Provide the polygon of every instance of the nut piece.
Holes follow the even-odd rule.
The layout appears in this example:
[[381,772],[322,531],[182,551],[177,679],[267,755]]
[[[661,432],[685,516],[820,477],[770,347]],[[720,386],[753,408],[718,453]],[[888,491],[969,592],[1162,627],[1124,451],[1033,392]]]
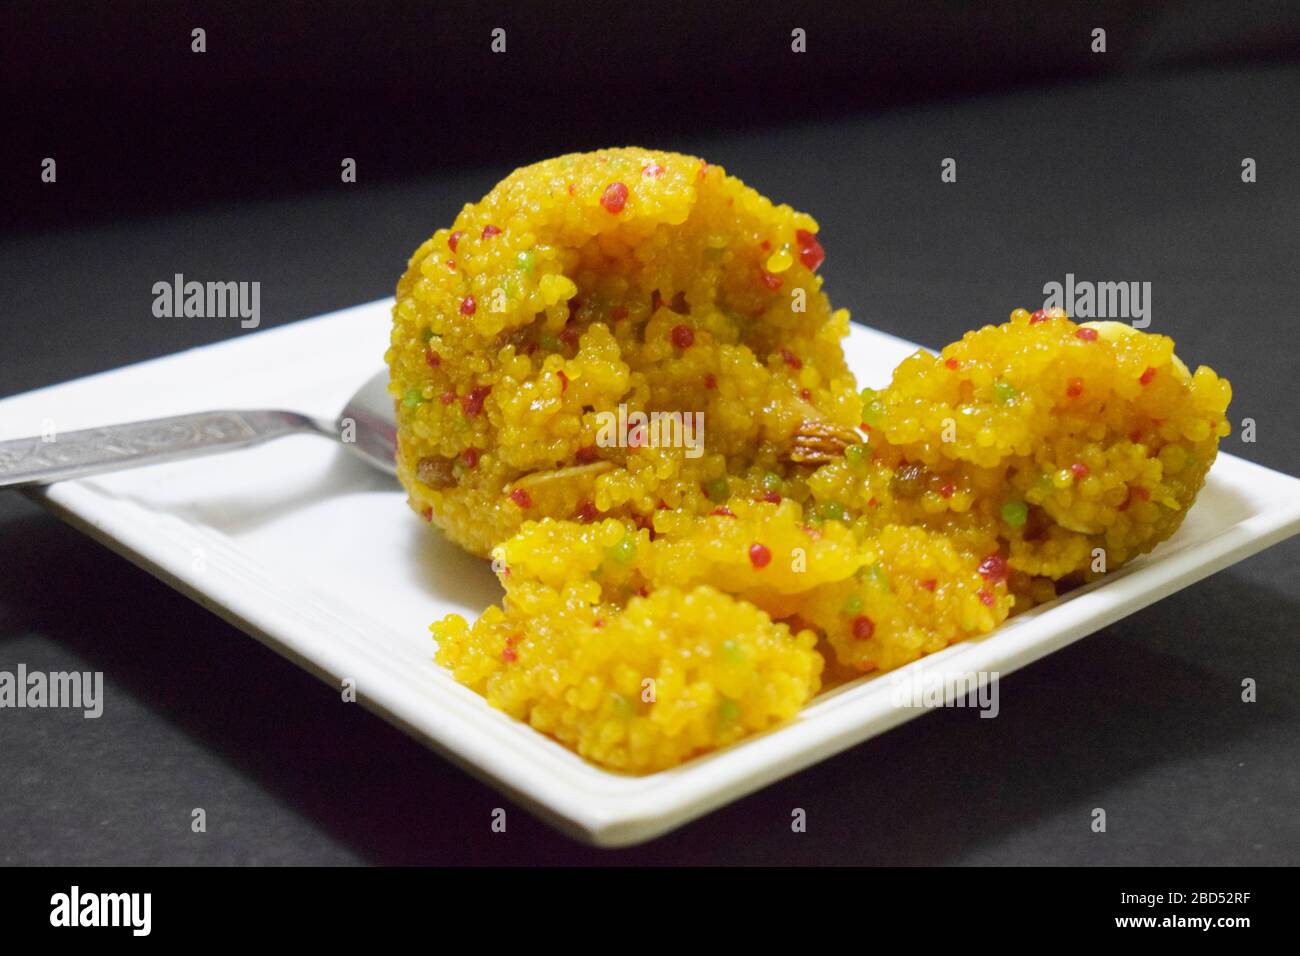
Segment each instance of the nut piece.
[[422,483],[431,488],[438,489],[443,489],[455,486],[457,482],[453,470],[453,460],[436,456],[422,457],[417,463],[416,477]]
[[805,420],[793,434],[786,458],[793,463],[824,464],[841,457],[849,446],[862,443],[862,438],[856,429],[827,422]]
[[553,481],[577,480],[588,476],[593,477],[615,468],[614,462],[603,460],[596,462],[528,473],[508,484],[504,489],[508,493],[512,490],[534,487]]

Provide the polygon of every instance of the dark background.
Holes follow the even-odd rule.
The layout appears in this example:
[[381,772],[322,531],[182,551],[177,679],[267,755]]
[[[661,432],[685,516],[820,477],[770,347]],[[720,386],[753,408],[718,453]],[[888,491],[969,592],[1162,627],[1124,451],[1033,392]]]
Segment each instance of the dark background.
[[[264,328],[390,294],[411,249],[515,166],[563,151],[626,143],[693,151],[821,221],[829,294],[859,321],[935,346],[1042,297],[1042,284],[1066,278],[1152,282],[1152,330],[1172,335],[1191,364],[1209,363],[1234,382],[1233,418],[1258,422],[1258,443],[1227,439],[1226,451],[1298,474],[1296,273],[1300,255],[1300,5],[1257,3],[897,3],[802,5],[755,0],[742,5],[522,3],[8,4],[0,14],[0,79],[4,81],[0,222],[0,397],[242,333],[234,321],[153,318],[151,284],[173,276],[261,281]],[[13,494],[0,494],[0,669],[103,669],[110,712],[96,722],[67,711],[0,711],[0,863],[595,863],[1300,863],[1297,542],[1280,544],[1004,680],[999,720],[956,709],[930,714],[636,850],[585,849],[518,811],[504,836],[487,826],[501,797],[179,595]],[[189,809],[206,807],[209,833],[190,834]],[[1260,702],[1240,703],[1241,678],[1259,680]],[[492,27],[507,28],[507,55],[488,52]],[[1107,808],[1109,833],[1089,832],[1091,808]],[[939,183],[942,158],[958,159],[958,183]],[[809,833],[788,831],[794,806],[808,810]],[[338,181],[343,156],[358,160],[357,184]],[[38,181],[44,156],[58,160],[58,183]],[[793,27],[808,30],[808,53],[789,52]],[[1090,53],[1092,27],[1106,28],[1108,53]],[[207,29],[207,53],[189,52],[194,26]],[[1242,158],[1258,161],[1258,183],[1241,183]]]

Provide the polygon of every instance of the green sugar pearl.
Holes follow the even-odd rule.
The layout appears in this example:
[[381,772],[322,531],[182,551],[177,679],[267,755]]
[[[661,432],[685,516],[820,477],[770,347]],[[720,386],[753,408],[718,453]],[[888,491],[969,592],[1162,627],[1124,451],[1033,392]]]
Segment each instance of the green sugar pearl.
[[762,486],[765,491],[781,491],[784,483],[780,475],[773,472],[768,472],[763,477],[762,482]]
[[862,421],[866,424],[874,427],[879,424],[884,411],[884,406],[877,396],[876,390],[868,388],[862,391],[861,396],[863,404]]
[[520,270],[526,275],[531,276],[534,270],[535,258],[532,251],[524,251],[517,254],[517,263]]
[[412,386],[405,394],[403,399],[403,403],[406,408],[413,408],[423,403],[425,400],[420,389]]
[[995,399],[999,404],[1008,405],[1013,404],[1019,397],[1019,391],[1009,383],[1000,379],[994,384],[994,395]]
[[736,664],[743,663],[746,656],[744,652],[734,640],[728,639],[723,641],[720,647],[721,655],[722,659],[730,664]]
[[819,503],[816,508],[816,516],[824,521],[828,520],[847,521],[847,513],[845,508],[841,503],[832,500]]
[[855,615],[861,612],[863,607],[863,601],[860,595],[855,593],[846,597],[841,607],[842,612],[849,615]]
[[722,478],[714,478],[705,483],[704,490],[709,499],[715,503],[722,503],[726,501],[730,495],[728,482]]
[[863,573],[863,578],[867,581],[879,587],[886,592],[890,592],[890,587],[887,576],[880,564],[876,563],[866,568]]
[[730,697],[722,696],[718,708],[718,717],[720,722],[724,724],[734,723],[740,716],[740,708],[738,702]]
[[636,555],[636,542],[633,536],[629,534],[623,537],[618,543],[607,549],[608,556],[613,560],[621,564],[629,563]]
[[1012,528],[1020,528],[1026,523],[1028,515],[1028,506],[1025,502],[1013,499],[1005,503],[1001,509],[1001,516],[1003,521]]
[[868,446],[864,444],[856,444],[848,446],[845,450],[844,455],[847,462],[852,466],[856,466],[862,463],[868,450]]

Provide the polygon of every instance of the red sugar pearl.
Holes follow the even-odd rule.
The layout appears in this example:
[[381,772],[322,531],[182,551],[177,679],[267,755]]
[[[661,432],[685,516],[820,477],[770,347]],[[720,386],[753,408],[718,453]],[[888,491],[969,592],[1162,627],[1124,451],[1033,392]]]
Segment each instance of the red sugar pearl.
[[706,389],[713,390],[717,389],[717,377],[712,373],[710,373],[705,376],[704,383]]
[[475,314],[476,310],[476,301],[473,295],[469,295],[462,298],[459,308],[460,314],[467,316]]
[[937,579],[927,579],[920,582],[920,586],[927,591],[934,592],[937,585]]
[[522,509],[526,509],[530,508],[532,504],[531,497],[525,489],[517,488],[510,492],[509,499]]
[[567,389],[569,382],[567,375],[562,371],[558,371],[557,374],[561,384],[561,390],[563,394]]
[[812,402],[812,395],[811,391],[807,388],[801,389],[799,394],[801,399],[807,402]]
[[986,589],[981,589],[978,593],[979,599],[985,606],[990,607],[994,606],[995,600],[994,594]]
[[805,267],[811,271],[815,271],[824,262],[825,252],[815,235],[805,230],[796,230],[796,238],[799,248],[799,254],[800,260]]
[[949,358],[944,363],[947,368],[951,370],[956,370],[960,368],[960,362],[954,358]]
[[1079,397],[1084,392],[1084,384],[1082,379],[1076,377],[1069,380],[1067,384],[1066,393],[1068,397],[1075,398]]
[[466,467],[472,469],[476,468],[480,458],[480,452],[477,448],[471,447],[463,452],[461,458]]
[[508,663],[516,661],[518,656],[516,651],[512,646],[508,646],[503,649],[501,656],[503,661]]
[[770,290],[775,291],[781,288],[783,281],[781,277],[760,268],[759,273],[759,277],[762,284]]
[[499,235],[501,231],[497,226],[489,224],[490,225],[485,226],[481,234],[481,238],[484,239]]
[[641,174],[645,178],[659,178],[664,174],[665,170],[661,165],[651,162],[642,168]]
[[800,358],[787,349],[782,349],[781,352],[784,363],[792,369],[797,370],[802,369],[803,364]]
[[1087,477],[1090,473],[1088,466],[1081,462],[1075,462],[1070,465],[1070,469],[1072,473],[1076,478],[1081,480]]
[[691,347],[694,342],[694,332],[690,327],[684,324],[678,324],[672,328],[670,335],[672,344],[679,349],[685,349]]
[[1049,317],[1046,311],[1042,309],[1038,309],[1031,313],[1030,320],[1031,325],[1045,322]]
[[859,615],[853,619],[851,627],[852,635],[856,640],[863,641],[870,639],[874,633],[874,623],[870,618],[865,615]]
[[994,553],[985,557],[978,567],[978,573],[993,584],[1007,580],[1009,571],[1006,559],[999,554]]
[[425,356],[427,364],[432,368],[436,368],[440,366],[441,360],[440,354],[431,349],[428,349]]
[[1142,373],[1139,379],[1140,384],[1145,386],[1151,382],[1157,374],[1156,369],[1149,367]]
[[585,524],[592,523],[598,517],[598,513],[594,503],[590,500],[585,500],[579,507],[575,515],[578,521]]
[[762,496],[761,500],[769,503],[780,504],[782,500],[782,497],[780,493],[776,491],[767,491]]
[[445,391],[440,396],[439,400],[442,405],[450,405],[456,400],[456,396],[454,392],[450,391]]
[[628,196],[628,187],[620,182],[615,182],[608,185],[602,193],[599,204],[610,214],[618,214],[624,209]]
[[477,386],[469,391],[461,400],[462,408],[466,416],[471,418],[476,417],[482,413],[484,401],[491,390],[491,386]]
[[955,491],[955,488],[953,482],[949,481],[943,484],[939,489],[939,494],[946,499],[951,498]]
[[594,445],[578,448],[575,454],[576,461],[580,464],[588,464],[596,462],[600,459],[600,453],[598,447]]
[[765,545],[756,542],[750,545],[748,552],[749,558],[752,565],[755,569],[760,569],[766,567],[770,562],[772,557],[770,549]]
[[1075,331],[1075,337],[1084,341],[1095,341],[1098,337],[1097,329],[1082,327]]
[[709,513],[713,516],[725,516],[735,518],[735,514],[728,508],[724,506],[719,506]]
[[621,305],[614,308],[611,313],[611,317],[613,321],[620,321],[627,318],[628,314],[628,310],[626,306],[621,306]]
[[458,243],[463,234],[463,231],[453,231],[448,239],[448,246],[453,253],[456,252]]

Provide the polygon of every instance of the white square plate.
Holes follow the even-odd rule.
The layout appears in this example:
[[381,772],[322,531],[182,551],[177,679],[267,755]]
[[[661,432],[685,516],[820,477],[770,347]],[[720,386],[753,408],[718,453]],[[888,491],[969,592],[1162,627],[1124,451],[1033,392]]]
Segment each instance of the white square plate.
[[[335,686],[345,677],[355,679],[359,700],[574,836],[608,847],[646,840],[916,716],[923,710],[896,706],[890,680],[865,677],[819,696],[794,721],[666,772],[643,777],[620,776],[595,767],[535,730],[498,712],[435,665],[428,624],[453,610],[472,618],[500,595],[489,567],[431,533],[409,510],[397,485],[324,439],[300,435],[246,451],[55,485],[32,494],[53,511]],[[380,301],[0,401],[0,440],[39,433],[51,422],[60,431],[215,408],[284,407],[332,418],[354,389],[380,368],[389,333],[389,301]],[[1221,453],[1200,498],[1177,535],[1152,553],[1101,581],[1017,618],[988,637],[948,648],[894,674],[923,680],[924,673],[1008,673],[1300,530],[1300,480]],[[884,385],[893,367],[916,345],[855,325],[845,348],[861,384]]]

